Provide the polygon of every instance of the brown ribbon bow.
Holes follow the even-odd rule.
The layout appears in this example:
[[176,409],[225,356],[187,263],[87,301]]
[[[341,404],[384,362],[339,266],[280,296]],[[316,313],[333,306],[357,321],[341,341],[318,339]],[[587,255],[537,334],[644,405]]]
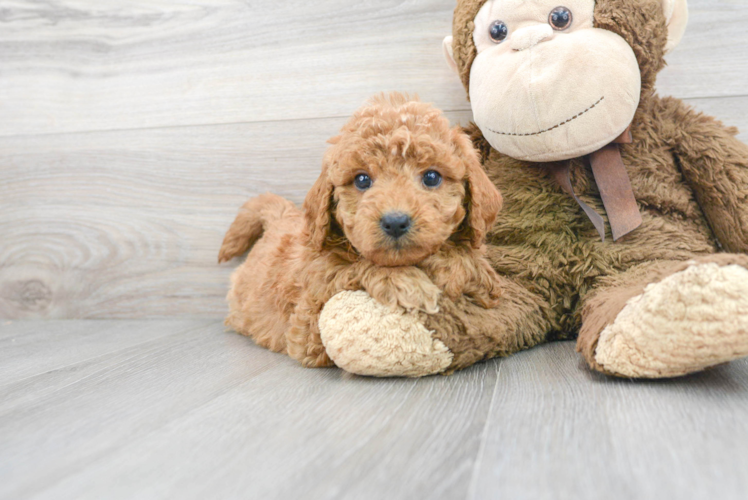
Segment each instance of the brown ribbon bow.
[[[633,191],[632,186],[620,153],[619,144],[625,144],[633,142],[629,127],[614,141],[597,151],[590,154],[590,161],[594,177],[600,193],[603,204],[607,213],[614,241],[633,231],[643,223]],[[556,181],[580,206],[589,218],[597,230],[602,240],[605,241],[605,225],[603,217],[579,198],[575,193],[571,184],[570,171],[570,162],[566,161],[549,165],[550,171]]]

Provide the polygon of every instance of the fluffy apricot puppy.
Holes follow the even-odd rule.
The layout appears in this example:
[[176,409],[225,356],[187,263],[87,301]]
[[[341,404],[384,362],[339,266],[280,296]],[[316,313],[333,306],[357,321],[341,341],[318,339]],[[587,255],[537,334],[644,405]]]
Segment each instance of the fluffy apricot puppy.
[[270,350],[286,353],[310,368],[333,365],[320,338],[318,323],[321,310],[330,298],[342,290],[363,290],[380,303],[392,308],[435,313],[440,294],[455,298],[463,295],[483,307],[494,307],[499,297],[495,273],[484,257],[484,239],[501,206],[500,194],[484,173],[471,141],[459,127],[451,128],[441,112],[427,104],[396,94],[376,97],[361,108],[343,128],[324,157],[322,173],[306,197],[301,211],[291,202],[269,193],[247,201],[226,235],[218,259],[222,263],[252,248],[245,262],[233,273],[228,299],[230,311],[225,323]]

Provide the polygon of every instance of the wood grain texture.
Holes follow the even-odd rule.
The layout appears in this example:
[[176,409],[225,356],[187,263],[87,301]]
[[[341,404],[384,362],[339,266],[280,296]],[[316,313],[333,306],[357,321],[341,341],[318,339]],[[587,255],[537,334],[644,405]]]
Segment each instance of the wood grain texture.
[[[457,77],[451,74],[441,56],[441,39],[450,33],[454,0],[424,0],[416,2],[389,0],[304,2],[297,0],[250,2],[235,0],[198,0],[177,2],[154,0],[96,2],[92,0],[14,0],[1,12],[0,57],[4,70],[0,74],[0,135],[34,134],[348,116],[364,99],[381,90],[415,91],[448,111],[469,109]],[[748,52],[740,49],[748,44],[748,3],[744,0],[691,0],[692,24],[679,48],[668,58],[670,66],[659,79],[662,91],[682,97],[744,96],[748,87]]]
[[[452,121],[466,123],[471,115],[460,84],[441,58],[440,39],[449,31],[453,0],[401,1],[249,2],[234,0],[175,2],[156,0],[96,2],[89,0],[11,0],[0,7],[0,318],[218,318],[224,315],[228,276],[235,263],[219,267],[214,264],[218,246],[238,207],[249,197],[269,190],[299,202],[316,177],[326,140],[336,132],[352,111],[375,92],[392,89],[412,91],[448,110]],[[748,140],[747,51],[748,0],[691,0],[692,22],[681,44],[668,58],[669,66],[659,77],[660,94],[686,97],[699,108],[741,128],[743,141]]]
[[[271,191],[300,203],[318,175],[327,139],[336,134],[347,118],[331,119],[59,135],[0,138],[0,149],[8,160],[0,169],[0,279],[0,318],[86,318],[223,317],[229,276],[236,262],[221,266],[215,264],[222,238],[240,207],[249,197]],[[466,123],[471,115],[467,112],[447,113],[451,121]]]
[[[0,138],[0,150],[6,161],[0,168],[0,298],[0,318],[103,318],[222,317],[226,310],[225,299],[229,276],[236,262],[218,266],[215,261],[223,235],[244,200],[270,190],[299,203],[318,175],[326,140],[337,132],[347,118],[279,122]],[[702,99],[691,101],[696,107],[741,127],[741,139],[748,141],[748,97]],[[446,113],[453,123],[468,123],[471,112]]]
[[250,2],[238,0],[205,0],[179,1],[149,0],[127,1],[61,0],[47,2],[13,0],[12,8],[3,9],[3,28],[0,32],[0,61],[4,61],[0,79],[0,135],[32,134],[348,116],[362,101],[374,93],[387,90],[415,91],[445,109],[468,109],[463,90],[442,59],[441,42],[451,28],[452,0],[386,0],[305,2],[297,0]]
[[657,85],[661,95],[673,95],[680,98],[692,98],[742,96],[748,95],[748,51],[743,49],[748,42],[748,32],[745,28],[748,18],[748,0],[688,0],[689,16],[689,23],[681,42],[666,58],[668,66],[658,75]]
[[[457,498],[571,499],[696,498],[742,499],[746,490],[748,431],[748,361],[736,362],[699,375],[669,382],[634,382],[604,378],[586,370],[570,342],[543,346],[509,358],[483,363],[449,377],[417,379],[376,380],[350,376],[336,369],[307,370],[288,358],[254,346],[249,339],[223,331],[220,323],[201,321],[47,321],[0,326],[0,339],[22,342],[32,334],[34,345],[27,343],[25,376],[0,383],[0,499],[252,498],[367,499]],[[65,333],[84,347],[76,358],[69,352],[54,359],[50,347],[57,342],[57,333]]]

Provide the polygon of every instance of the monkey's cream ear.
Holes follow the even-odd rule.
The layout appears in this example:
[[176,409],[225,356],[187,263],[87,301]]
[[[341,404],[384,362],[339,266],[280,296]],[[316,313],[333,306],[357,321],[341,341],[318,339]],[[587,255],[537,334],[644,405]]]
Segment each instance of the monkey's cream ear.
[[668,37],[665,49],[666,54],[671,52],[679,43],[685,31],[688,19],[688,11],[687,0],[661,0],[664,13],[667,21],[668,33]]
[[443,53],[448,65],[452,69],[454,73],[459,75],[459,71],[456,63],[454,59],[453,50],[453,36],[447,36],[443,41]]

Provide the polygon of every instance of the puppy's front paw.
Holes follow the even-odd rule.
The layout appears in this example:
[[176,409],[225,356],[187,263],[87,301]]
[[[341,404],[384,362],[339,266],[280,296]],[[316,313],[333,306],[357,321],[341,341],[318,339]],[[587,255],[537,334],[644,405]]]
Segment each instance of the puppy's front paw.
[[438,302],[441,290],[430,281],[424,280],[397,280],[390,289],[393,298],[388,302],[393,303],[407,311],[423,311],[429,314],[434,314],[438,312]]
[[326,303],[319,320],[320,335],[328,356],[342,369],[355,374],[379,377],[420,377],[444,372],[451,364],[454,356],[444,343],[432,337],[432,333],[420,322],[416,313],[408,313],[400,309],[393,311],[374,300],[364,291],[345,291],[337,294]]
[[372,298],[381,304],[389,307],[392,312],[400,308],[410,311],[423,311],[429,314],[434,314],[438,312],[438,302],[441,291],[421,269],[410,267],[383,270],[380,275],[364,284],[364,288]]

